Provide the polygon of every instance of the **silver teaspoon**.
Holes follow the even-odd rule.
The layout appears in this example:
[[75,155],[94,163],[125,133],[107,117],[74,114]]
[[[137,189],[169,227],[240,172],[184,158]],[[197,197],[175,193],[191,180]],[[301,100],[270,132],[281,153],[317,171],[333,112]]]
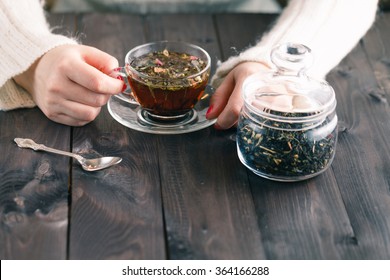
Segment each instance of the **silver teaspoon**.
[[35,151],[40,150],[71,157],[75,158],[81,165],[84,170],[89,171],[95,171],[103,169],[119,163],[123,160],[119,157],[103,157],[91,159],[86,159],[80,155],[64,151],[59,150],[45,146],[46,145],[35,143],[32,139],[15,138],[14,140],[17,145],[22,148],[29,148],[35,150]]

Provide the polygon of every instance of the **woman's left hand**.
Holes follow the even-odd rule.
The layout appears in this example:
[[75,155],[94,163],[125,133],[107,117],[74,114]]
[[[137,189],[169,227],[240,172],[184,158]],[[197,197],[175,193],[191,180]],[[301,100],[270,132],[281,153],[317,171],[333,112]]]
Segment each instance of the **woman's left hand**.
[[266,65],[258,62],[244,62],[239,64],[234,68],[230,72],[215,92],[211,99],[209,108],[205,118],[210,119],[218,118],[215,127],[217,129],[228,129],[235,125],[236,125],[243,103],[242,94],[242,86],[245,79],[252,74],[269,69]]

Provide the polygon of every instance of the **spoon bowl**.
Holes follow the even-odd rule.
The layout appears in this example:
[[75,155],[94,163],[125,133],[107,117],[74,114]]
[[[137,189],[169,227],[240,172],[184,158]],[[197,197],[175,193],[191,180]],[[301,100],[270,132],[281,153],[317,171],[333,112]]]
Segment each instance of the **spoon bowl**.
[[77,159],[81,165],[84,170],[89,171],[95,171],[103,169],[119,163],[123,160],[119,157],[99,157],[101,158],[97,158],[89,159],[83,158],[80,160]]
[[15,138],[14,140],[17,145],[22,148],[29,148],[35,150],[35,151],[40,150],[71,157],[75,158],[80,164],[84,170],[89,171],[95,171],[110,167],[119,163],[123,160],[119,157],[102,157],[98,158],[90,159],[85,158],[78,154],[68,152],[48,147],[42,144],[36,144],[33,140],[29,139],[19,138]]

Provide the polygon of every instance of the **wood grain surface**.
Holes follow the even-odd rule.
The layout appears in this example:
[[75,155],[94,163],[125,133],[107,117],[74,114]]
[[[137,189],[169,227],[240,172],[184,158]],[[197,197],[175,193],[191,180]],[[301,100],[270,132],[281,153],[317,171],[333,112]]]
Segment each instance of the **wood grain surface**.
[[[332,166],[324,173],[310,180],[293,183],[280,183],[261,178],[248,171],[240,162],[237,155],[234,128],[226,131],[217,131],[212,127],[186,134],[176,135],[156,135],[135,131],[116,123],[105,106],[96,120],[85,126],[76,128],[59,125],[47,119],[39,109],[23,109],[0,113],[0,259],[390,259],[390,111],[389,107],[390,87],[390,13],[381,13],[368,33],[342,62],[326,78],[336,91],[339,136],[336,155]],[[59,33],[75,36],[84,44],[94,46],[116,57],[120,66],[124,66],[124,57],[131,48],[146,42],[161,40],[185,41],[199,45],[208,51],[213,61],[213,73],[218,61],[222,61],[255,43],[276,19],[276,15],[236,14],[158,14],[152,15],[106,14],[51,14],[49,20]],[[106,170],[90,173],[82,170],[78,164],[67,158],[35,151],[19,149],[13,142],[14,137],[27,137],[49,146],[87,155],[110,155],[123,157],[122,163]]]

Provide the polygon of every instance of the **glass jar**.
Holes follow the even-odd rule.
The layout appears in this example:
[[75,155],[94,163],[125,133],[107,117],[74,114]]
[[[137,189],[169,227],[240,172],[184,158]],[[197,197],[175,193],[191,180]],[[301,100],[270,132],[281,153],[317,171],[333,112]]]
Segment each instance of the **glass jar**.
[[305,72],[312,62],[311,50],[304,45],[291,43],[275,46],[271,53],[271,61],[276,65],[276,70],[252,75],[245,80],[243,86],[243,94],[244,104],[240,114],[237,130],[237,148],[239,158],[243,164],[257,175],[270,179],[280,181],[298,181],[313,177],[325,171],[331,164],[335,154],[337,138],[337,122],[335,93],[332,87],[325,81],[308,77]]

